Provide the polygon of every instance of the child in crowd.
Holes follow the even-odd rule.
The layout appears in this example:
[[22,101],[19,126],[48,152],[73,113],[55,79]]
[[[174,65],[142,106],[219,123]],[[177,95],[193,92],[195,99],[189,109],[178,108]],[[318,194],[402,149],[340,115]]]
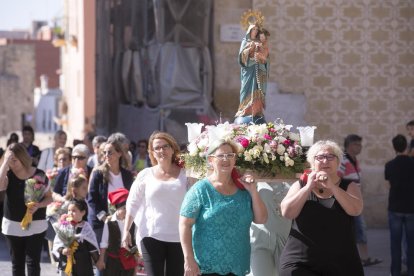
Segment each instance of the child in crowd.
[[414,156],[414,120],[411,120],[411,121],[407,123],[406,128],[409,136],[410,141],[408,147],[408,153],[410,156]]
[[76,171],[71,173],[73,174],[72,175],[68,183],[67,192],[64,198],[66,201],[70,201],[74,199],[80,199],[85,200],[88,193],[88,181],[86,175],[86,174],[83,169],[76,169]]
[[[57,222],[60,216],[68,212],[68,206],[71,201],[75,199],[80,200],[85,200],[88,190],[88,183],[86,175],[82,169],[80,169],[73,173],[71,177],[68,182],[67,194],[64,196],[65,202],[53,202],[47,206],[47,212],[46,210],[47,219],[49,224],[46,235],[46,240],[47,238],[51,256],[52,256],[53,242],[55,238],[55,232],[52,226],[53,223]],[[53,262],[56,260],[52,258]],[[86,216],[84,220],[87,220]]]
[[88,207],[86,202],[83,198],[82,200],[74,199],[69,203],[67,216],[69,221],[75,228],[76,236],[76,240],[78,244],[77,248],[67,247],[64,246],[64,242],[60,239],[58,233],[55,237],[53,251],[54,255],[59,257],[59,263],[58,267],[62,275],[66,275],[65,270],[68,263],[68,258],[73,256],[74,260],[72,264],[72,276],[89,275],[94,275],[93,268],[93,262],[97,262],[99,258],[99,248],[93,229],[84,219],[86,216]]
[[104,227],[101,242],[100,257],[96,267],[100,270],[103,270],[103,276],[131,276],[136,274],[137,262],[136,250],[134,234],[134,227],[131,227],[130,234],[131,232],[131,237],[134,247],[129,251],[121,247],[121,236],[124,225],[124,221],[126,213],[126,203],[128,196],[128,189],[120,188],[108,194],[108,198],[111,204],[115,206],[116,212],[106,220]]

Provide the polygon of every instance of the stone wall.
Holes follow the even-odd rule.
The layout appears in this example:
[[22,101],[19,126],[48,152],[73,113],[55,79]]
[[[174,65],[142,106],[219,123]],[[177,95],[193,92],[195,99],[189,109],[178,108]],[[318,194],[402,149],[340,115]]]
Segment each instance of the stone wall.
[[240,43],[222,43],[219,39],[219,24],[238,24],[243,11],[249,8],[260,9],[265,16],[265,26],[270,32],[271,62],[269,82],[276,82],[279,90],[284,93],[304,94],[306,106],[298,106],[292,99],[292,108],[306,109],[304,120],[307,124],[317,126],[316,139],[333,139],[342,145],[344,137],[350,133],[357,133],[363,137],[363,150],[359,158],[363,166],[364,183],[365,215],[370,226],[385,226],[386,219],[387,191],[384,186],[383,169],[385,162],[393,157],[391,142],[392,137],[399,133],[405,134],[405,123],[414,118],[414,2],[403,0],[378,1],[374,0],[351,0],[347,1],[327,0],[260,0],[244,1],[231,0],[227,1],[215,1],[215,45],[214,49],[215,73],[215,105],[228,118],[232,118],[237,108],[240,85],[237,58]]
[[33,115],[34,111],[33,100],[33,90],[35,83],[35,52],[34,45],[24,45],[10,44],[8,45],[0,46],[0,121],[0,136],[5,135],[9,132],[19,130],[21,129],[22,117],[23,113]]

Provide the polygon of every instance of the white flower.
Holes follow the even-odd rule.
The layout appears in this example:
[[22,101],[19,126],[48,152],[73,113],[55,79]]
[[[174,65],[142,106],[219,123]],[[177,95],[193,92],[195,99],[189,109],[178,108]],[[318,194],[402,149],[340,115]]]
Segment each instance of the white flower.
[[251,149],[251,154],[252,154],[254,158],[259,158],[261,154],[262,150],[263,152],[263,147],[260,145],[256,145],[252,148],[254,149]]
[[294,161],[289,157],[287,153],[286,152],[284,156],[285,158],[285,166],[287,167],[292,166],[294,165]]
[[269,153],[273,152],[272,151],[271,146],[267,143],[265,143],[264,146],[264,152]]
[[249,151],[245,151],[244,154],[244,160],[248,162],[252,161],[252,156],[251,156]]
[[276,151],[278,155],[283,155],[285,151],[285,147],[281,144],[278,144],[277,150]]
[[269,161],[267,153],[264,152],[262,156],[263,156],[263,161],[264,159],[265,163],[269,164]]
[[257,125],[249,125],[247,129],[248,136],[253,137],[257,136],[262,137],[263,137],[263,135],[268,133],[268,130],[266,124],[261,124]]
[[296,133],[291,133],[293,132],[289,133],[289,138],[294,141],[300,141],[300,135]]
[[209,143],[208,137],[204,137],[198,141],[197,145],[200,151],[204,151],[207,147]]
[[191,142],[188,146],[189,155],[192,156],[196,156],[198,154],[199,150],[197,144],[193,142]]
[[287,139],[285,137],[281,136],[278,137],[278,142],[281,143],[282,143]]

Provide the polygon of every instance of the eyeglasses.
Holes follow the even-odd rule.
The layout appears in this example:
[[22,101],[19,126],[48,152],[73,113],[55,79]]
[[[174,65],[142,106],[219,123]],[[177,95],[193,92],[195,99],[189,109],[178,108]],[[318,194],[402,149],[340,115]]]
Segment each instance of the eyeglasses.
[[329,161],[333,161],[333,160],[338,157],[337,156],[333,154],[329,154],[325,155],[316,155],[314,159],[318,161],[319,162],[321,162],[325,160]]
[[236,157],[236,153],[229,153],[225,154],[211,155],[209,156],[211,156],[221,160],[232,159],[234,159]]
[[102,151],[102,153],[105,157],[106,154],[106,156],[110,156],[114,154],[114,152],[112,151]]
[[171,145],[169,144],[164,144],[166,145],[158,146],[157,146],[152,149],[156,152],[160,152],[162,150],[166,150],[171,148]]
[[72,159],[75,159],[76,161],[76,159],[81,161],[86,159],[86,157],[84,156],[72,156]]

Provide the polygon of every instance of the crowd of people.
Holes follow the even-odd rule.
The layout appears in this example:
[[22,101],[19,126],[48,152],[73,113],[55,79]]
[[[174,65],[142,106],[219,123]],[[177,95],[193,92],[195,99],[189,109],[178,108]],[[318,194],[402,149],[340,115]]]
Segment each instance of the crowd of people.
[[[186,275],[256,275],[260,271],[272,271],[272,275],[363,275],[363,266],[378,264],[383,260],[368,256],[366,229],[362,214],[361,170],[356,157],[362,150],[362,137],[352,134],[345,138],[343,152],[337,143],[329,140],[317,141],[307,152],[308,170],[292,185],[280,205],[281,215],[292,223],[286,239],[281,242],[273,264],[278,269],[252,266],[269,263],[251,261],[251,224],[266,224],[271,211],[259,192],[254,176],[248,173],[241,175],[234,173],[239,147],[232,142],[221,140],[213,141],[208,147],[207,160],[211,173],[194,184],[188,179],[180,157],[181,151],[177,141],[168,133],[156,131],[147,139],[132,143],[123,133],[115,133],[107,137],[88,134],[83,142],[78,141],[71,147],[67,147],[67,134],[58,130],[54,136],[54,144],[41,151],[34,144],[34,131],[29,125],[23,128],[23,142],[14,132],[10,137],[0,165],[0,190],[4,194],[2,231],[10,250],[13,275],[25,275],[26,266],[28,275],[40,275],[40,260],[45,241],[49,242],[50,257],[62,274],[85,275],[134,275],[144,267],[146,275]],[[414,207],[410,196],[414,193],[414,178],[410,171],[414,164],[405,135],[398,135],[391,141],[397,156],[385,165],[385,177],[390,188],[388,212],[391,240],[391,275],[400,275],[403,261],[408,269],[408,275],[413,275]],[[76,235],[76,243],[68,244],[57,229],[63,218],[72,225]],[[27,200],[27,188],[31,180],[35,181],[34,187],[43,193],[37,199]],[[414,121],[406,125],[409,133],[414,126]]]

